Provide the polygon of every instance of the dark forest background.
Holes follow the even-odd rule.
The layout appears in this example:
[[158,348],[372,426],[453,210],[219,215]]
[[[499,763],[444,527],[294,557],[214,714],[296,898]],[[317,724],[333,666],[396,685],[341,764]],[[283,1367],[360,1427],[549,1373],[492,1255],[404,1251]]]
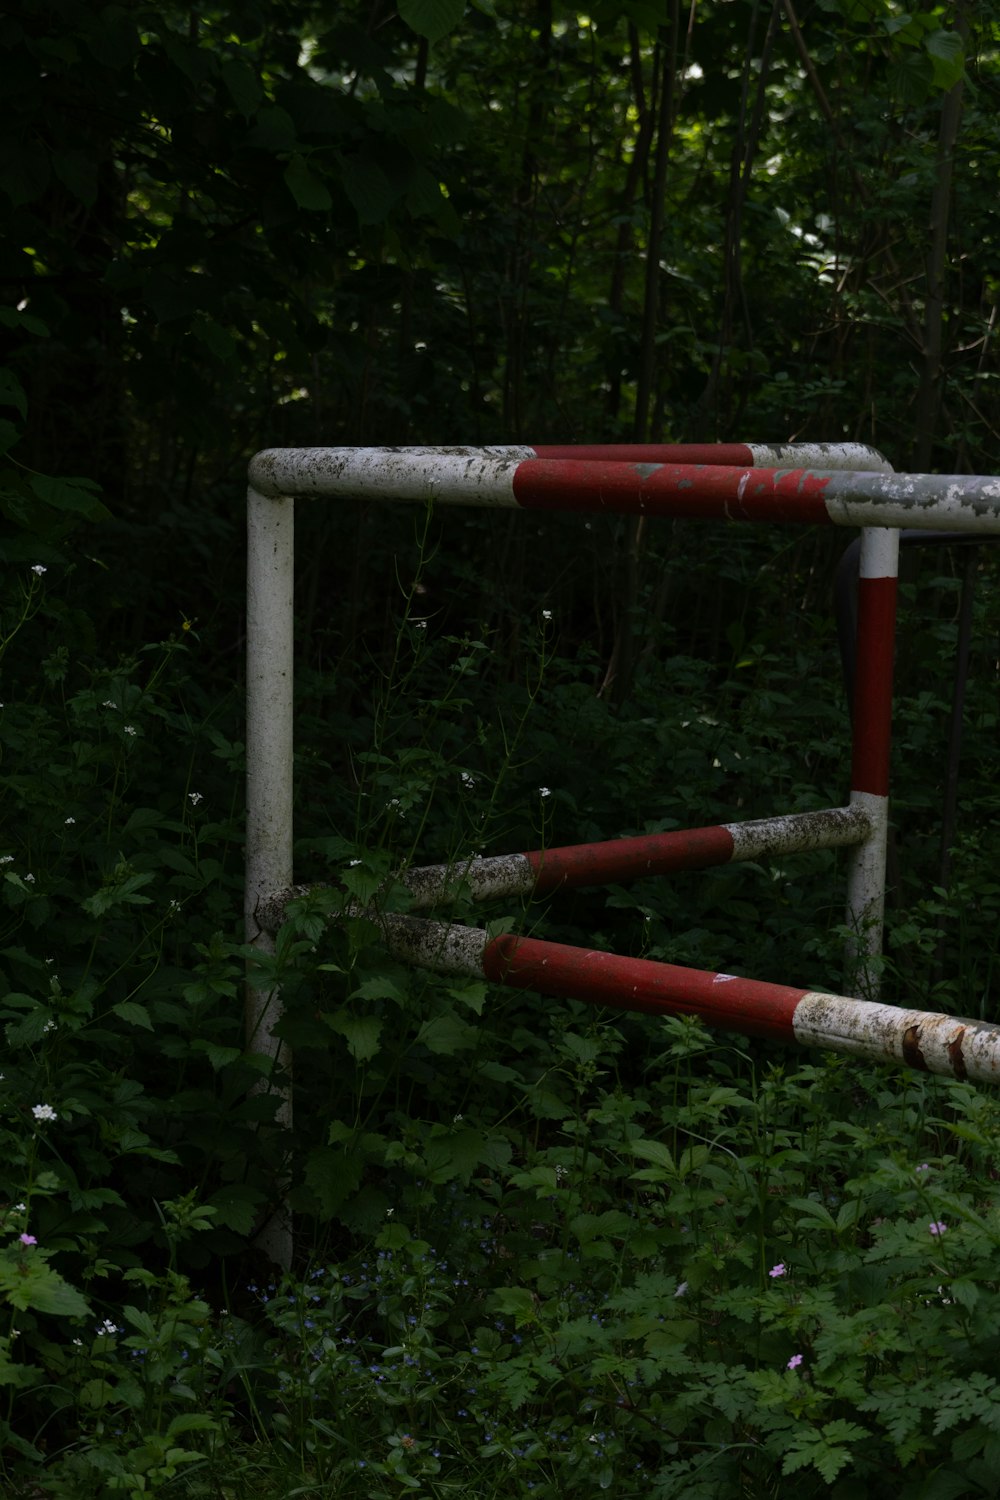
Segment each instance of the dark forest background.
[[[901,471],[1000,473],[1000,21],[983,0],[906,9],[896,0],[602,0],[586,12],[545,0],[183,6],[14,1],[0,20],[0,561],[0,774],[3,1288],[11,1330],[0,1336],[1,1437],[10,1494],[361,1495],[637,1495],[892,1494],[926,1500],[996,1493],[996,1105],[986,1092],[710,1035],[693,1022],[651,1022],[410,973],[387,959],[371,926],[305,902],[255,983],[281,982],[296,1065],[294,1124],[281,1121],[266,1065],[242,1037],[244,492],[248,458],[268,446],[817,440],[872,443]],[[368,896],[402,865],[841,804],[847,792],[849,730],[833,618],[833,576],[849,535],[305,502],[299,506],[296,874]],[[995,548],[906,548],[894,731],[894,838],[883,988],[889,1001],[997,1019],[998,639]],[[821,850],[792,860],[486,910],[486,921],[600,947],[822,989],[841,984],[843,862]],[[294,1282],[278,1287],[254,1242],[283,1200],[295,1210]],[[927,1270],[928,1224],[955,1252]]]

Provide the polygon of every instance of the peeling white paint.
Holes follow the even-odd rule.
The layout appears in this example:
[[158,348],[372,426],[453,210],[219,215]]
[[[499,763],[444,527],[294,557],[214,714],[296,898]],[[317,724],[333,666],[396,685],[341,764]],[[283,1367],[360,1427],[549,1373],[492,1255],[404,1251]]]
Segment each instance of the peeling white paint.
[[412,893],[414,910],[425,909],[430,906],[455,899],[464,886],[475,901],[526,894],[532,891],[536,877],[524,853],[486,858],[474,857],[464,862],[458,861],[453,864],[418,867],[403,872],[396,878]]
[[882,949],[886,855],[888,831],[888,797],[856,790],[851,792],[851,808],[859,811],[868,821],[869,836],[853,850],[849,863],[846,921],[851,933],[846,945],[845,970],[849,987],[859,989],[870,999],[875,999],[878,991],[877,961]]
[[878,450],[863,444],[847,442],[837,444],[815,443],[761,444],[748,444],[755,467],[832,470],[858,470],[870,472],[892,472],[892,467]]
[[385,448],[304,448],[264,450],[250,461],[250,481],[261,494],[425,502],[432,499],[481,507],[516,507],[512,482],[521,459],[485,456],[477,449],[438,449],[415,453]]
[[845,997],[808,993],[799,1002],[792,1022],[796,1040],[804,1045],[814,1045],[854,1055],[895,1061],[915,1068],[977,1082],[1000,1082],[1000,1028],[949,1016],[889,1006]]
[[871,829],[865,809],[859,805],[722,825],[733,839],[732,861],[750,860],[780,853],[802,852],[813,849],[848,846],[860,843],[869,836]]
[[853,526],[948,530],[989,535],[1000,534],[1000,479],[995,476],[950,476],[866,473],[831,473],[823,495],[829,517],[836,524]]

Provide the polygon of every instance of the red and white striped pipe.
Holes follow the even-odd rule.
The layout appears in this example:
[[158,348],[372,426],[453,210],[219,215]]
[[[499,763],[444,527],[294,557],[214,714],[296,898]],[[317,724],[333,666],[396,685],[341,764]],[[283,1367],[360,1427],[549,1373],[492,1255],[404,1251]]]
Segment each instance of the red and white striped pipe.
[[[865,807],[860,805],[733,823],[482,858],[475,856],[449,864],[410,868],[394,879],[411,893],[413,910],[421,910],[453,900],[459,887],[466,889],[474,900],[540,896],[559,890],[626,882],[637,879],[816,849],[860,845],[871,836],[871,823]],[[282,923],[288,902],[309,893],[309,886],[298,886],[267,894],[258,902],[254,915],[259,928],[275,933]]]
[[1000,1082],[1000,1029],[970,1020],[745,979],[724,973],[696,970],[506,934],[492,939],[482,930],[400,916],[379,918],[386,944],[396,958],[434,971],[480,978],[495,984],[646,1014],[696,1015],[712,1027],[889,1062],[973,1082]]
[[274,449],[258,453],[250,463],[251,491],[261,496],[336,496],[388,500],[465,504],[482,507],[666,516],[683,518],[949,530],[1000,534],[1000,476],[942,476],[791,468],[758,468],[496,457],[474,450],[442,450],[411,453],[399,449],[338,449]]
[[867,527],[862,533],[859,572],[856,670],[852,731],[851,805],[863,810],[869,821],[871,834],[853,853],[848,876],[847,921],[852,933],[847,946],[846,985],[873,1000],[878,994],[878,958],[881,953],[888,826],[890,753],[899,535],[897,530]]
[[450,448],[411,446],[377,450],[386,453],[435,456],[444,453],[469,457],[483,456],[522,460],[533,459],[698,465],[744,468],[751,467],[772,467],[826,470],[851,469],[872,472],[892,472],[892,467],[879,451],[860,442],[830,443],[803,442],[779,444],[724,443],[706,444],[624,444],[514,445]]

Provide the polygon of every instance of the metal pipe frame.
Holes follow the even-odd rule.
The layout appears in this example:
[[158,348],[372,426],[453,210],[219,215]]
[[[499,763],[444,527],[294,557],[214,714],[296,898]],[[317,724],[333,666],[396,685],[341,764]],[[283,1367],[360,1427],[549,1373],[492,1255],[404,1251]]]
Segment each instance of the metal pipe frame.
[[[273,952],[274,902],[288,899],[292,886],[294,497],[347,497],[481,506],[876,528],[863,534],[850,808],[665,835],[658,854],[648,855],[648,841],[611,841],[599,856],[594,845],[509,857],[507,863],[525,861],[516,888],[533,891],[616,878],[634,863],[637,873],[687,868],[751,857],[748,828],[765,841],[756,853],[840,844],[856,845],[849,880],[848,919],[854,935],[849,961],[860,986],[871,997],[876,991],[884,885],[898,528],[1000,534],[1000,477],[896,475],[881,455],[862,445],[734,445],[651,445],[639,450],[619,446],[413,449],[273,449],[256,454],[249,467],[247,589],[247,833],[245,913],[247,941],[264,954]],[[249,990],[246,1019],[249,1047],[270,1058],[272,1076],[283,1070],[287,1081],[276,1084],[279,1120],[291,1122],[290,1060],[274,1032],[281,1013],[279,994]],[[261,1244],[286,1265],[292,1244],[288,1221],[279,1217],[265,1230]],[[453,872],[409,872],[426,893],[441,891]],[[818,821],[804,846],[782,841],[803,835],[803,817]],[[728,984],[728,976],[702,976],[703,980]]]
[[898,474],[891,472],[793,468],[746,468],[668,463],[509,458],[470,449],[410,452],[404,449],[279,449],[260,452],[250,463],[251,486],[261,495],[373,499],[470,505],[478,507],[641,515],[694,519],[952,531],[1000,534],[1000,476]]

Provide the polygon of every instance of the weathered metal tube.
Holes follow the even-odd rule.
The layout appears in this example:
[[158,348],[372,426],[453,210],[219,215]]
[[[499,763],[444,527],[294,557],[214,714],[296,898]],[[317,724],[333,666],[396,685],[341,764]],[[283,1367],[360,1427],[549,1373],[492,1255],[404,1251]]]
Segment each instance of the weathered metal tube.
[[[246,855],[245,926],[247,942],[263,953],[273,952],[272,934],[259,923],[256,913],[261,897],[292,880],[293,584],[293,500],[267,497],[249,489],[247,523]],[[271,1059],[274,1071],[291,1063],[274,1030],[282,1012],[278,992],[264,992],[247,987],[245,1009],[246,1047]],[[262,1248],[286,1268],[291,1261],[291,1233],[286,1214],[280,1212],[258,1238]],[[281,1085],[276,1118],[285,1125],[291,1124],[292,1105],[290,1089]]]
[[975,1021],[751,980],[724,973],[702,971],[510,935],[492,938],[481,930],[400,916],[379,919],[384,941],[393,956],[433,971],[482,978],[495,984],[646,1014],[696,1015],[711,1027],[824,1049],[980,1083],[1000,1083],[1000,1028]]
[[847,942],[845,979],[848,989],[874,1001],[879,991],[878,961],[882,948],[886,859],[888,832],[890,756],[899,537],[898,530],[868,527],[862,531],[858,591],[857,649],[852,720],[851,805],[863,810],[871,825],[868,837],[855,849],[848,872],[847,922],[851,935]]
[[[871,836],[871,825],[863,806],[852,806],[687,830],[682,830],[484,858],[478,857],[403,871],[394,880],[410,892],[412,911],[451,901],[462,887],[476,900],[543,895],[561,889],[606,884],[810,850],[858,845]],[[288,902],[308,894],[309,886],[294,886],[264,895],[254,911],[259,926],[274,932],[281,925]]]
[[424,502],[432,500],[483,507],[542,509],[716,519],[1000,533],[1000,477],[959,475],[945,476],[789,468],[738,468],[718,466],[507,458],[466,449],[419,453],[373,449],[275,449],[256,454],[250,465],[251,482],[261,494],[347,497]]

